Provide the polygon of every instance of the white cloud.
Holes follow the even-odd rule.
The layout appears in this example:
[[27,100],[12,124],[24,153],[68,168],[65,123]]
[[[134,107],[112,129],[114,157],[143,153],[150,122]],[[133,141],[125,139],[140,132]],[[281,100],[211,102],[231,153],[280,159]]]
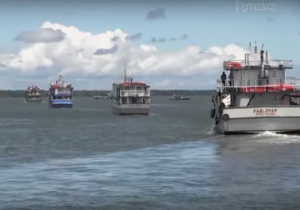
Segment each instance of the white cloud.
[[[39,75],[43,75],[40,81],[46,82],[44,86],[48,86],[48,81],[47,77],[56,76],[60,69],[65,75],[66,80],[71,80],[75,78],[83,78],[94,77],[98,79],[89,82],[101,83],[101,78],[106,77],[106,85],[107,89],[111,88],[111,82],[115,81],[121,75],[123,67],[123,62],[127,60],[129,71],[135,78],[143,78],[160,77],[163,81],[169,81],[168,85],[175,83],[165,79],[177,76],[184,77],[180,81],[184,84],[188,84],[182,80],[188,81],[187,77],[191,77],[197,75],[213,75],[217,73],[217,78],[222,70],[222,64],[224,60],[235,59],[244,59],[245,50],[241,47],[233,44],[230,44],[224,48],[213,46],[206,51],[202,51],[199,46],[187,46],[184,50],[173,52],[164,52],[151,45],[139,45],[132,40],[128,39],[129,35],[119,29],[112,31],[108,31],[98,34],[92,34],[88,32],[81,31],[73,26],[66,26],[56,23],[45,22],[37,32],[31,32],[32,38],[28,32],[25,38],[31,42],[17,53],[4,54],[0,54],[0,70],[6,70],[11,72],[15,72],[15,77],[21,76],[28,79],[29,75],[33,78]],[[64,34],[64,39],[58,39],[58,33],[54,42],[50,42],[50,35],[45,35],[44,28],[48,32],[52,31]],[[80,89],[84,89],[84,83],[77,81],[73,86],[79,85]],[[48,39],[43,41],[38,35]],[[199,84],[195,84],[196,89]],[[91,87],[96,85],[89,84]],[[44,31],[42,35],[40,31]]]

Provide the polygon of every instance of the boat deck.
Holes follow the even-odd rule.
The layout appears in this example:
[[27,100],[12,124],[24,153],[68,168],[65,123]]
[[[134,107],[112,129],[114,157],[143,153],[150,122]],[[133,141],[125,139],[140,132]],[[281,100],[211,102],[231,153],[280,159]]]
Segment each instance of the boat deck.
[[231,94],[238,93],[236,94],[245,93],[292,93],[299,94],[300,96],[300,79],[292,78],[285,78],[287,79],[277,80],[232,80],[231,82],[234,83],[230,85],[230,80],[228,78],[225,82],[225,85],[223,85],[221,79],[217,80],[217,92],[220,92],[224,94]]

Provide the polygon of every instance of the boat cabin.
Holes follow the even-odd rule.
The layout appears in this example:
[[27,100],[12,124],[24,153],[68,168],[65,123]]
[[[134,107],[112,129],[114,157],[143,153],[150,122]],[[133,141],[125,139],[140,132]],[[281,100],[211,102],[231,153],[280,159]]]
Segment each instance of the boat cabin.
[[52,100],[66,100],[64,99],[72,100],[73,94],[73,88],[71,84],[72,83],[66,83],[63,81],[63,77],[60,73],[59,76],[58,80],[54,83],[50,83],[49,94]]
[[115,96],[115,100],[120,104],[150,104],[150,86],[149,86],[144,83],[136,82],[132,82],[132,80],[129,82],[125,82],[118,84],[113,84],[113,87],[112,96]]
[[111,103],[121,105],[126,104],[128,105],[133,104],[146,104],[150,105],[150,86],[144,83],[138,82],[134,82],[132,77],[127,76],[127,64],[125,61],[124,65],[123,80],[121,83],[115,83],[112,85],[113,89],[111,93]]
[[245,54],[245,59],[243,60],[225,61],[223,67],[224,71],[229,73],[226,80],[219,79],[217,82],[217,92],[220,97],[213,100],[230,100],[226,104],[230,107],[266,106],[281,105],[298,105],[298,97],[300,97],[300,79],[286,77],[286,70],[293,69],[293,64],[292,60],[273,60],[269,59],[268,52],[263,50],[263,44],[260,50],[256,47],[256,42],[253,48],[250,43],[249,49],[250,53]]

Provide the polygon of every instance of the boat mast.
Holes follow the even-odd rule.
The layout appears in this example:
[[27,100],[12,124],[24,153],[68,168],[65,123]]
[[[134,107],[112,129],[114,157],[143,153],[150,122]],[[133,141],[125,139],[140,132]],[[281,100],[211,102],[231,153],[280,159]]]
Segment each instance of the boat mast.
[[123,78],[123,82],[132,82],[132,77],[127,76],[127,62],[124,62],[124,67]]
[[123,78],[123,82],[127,82],[127,64],[128,63],[124,62],[124,67]]
[[60,71],[59,70],[58,77],[58,81],[62,81],[63,76],[62,75]]
[[57,84],[61,84],[62,85],[64,83],[62,73],[61,75],[61,71],[59,71],[58,76]]

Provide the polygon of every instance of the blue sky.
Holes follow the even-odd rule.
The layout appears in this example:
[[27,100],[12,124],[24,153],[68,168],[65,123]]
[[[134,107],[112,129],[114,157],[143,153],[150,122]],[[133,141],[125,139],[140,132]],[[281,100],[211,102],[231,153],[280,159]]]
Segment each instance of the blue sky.
[[[229,1],[221,3],[221,1],[213,1],[206,3],[199,1],[166,1],[139,2],[135,0],[131,0],[126,3],[121,1],[84,1],[69,1],[39,2],[30,0],[26,3],[17,3],[13,1],[4,3],[0,9],[0,25],[5,26],[2,29],[0,39],[0,53],[11,52],[19,50],[24,44],[12,41],[21,31],[28,30],[36,30],[46,21],[67,25],[74,25],[82,31],[86,31],[96,34],[102,32],[119,28],[129,34],[142,33],[142,38],[138,43],[155,45],[158,49],[170,52],[174,51],[178,51],[190,45],[198,45],[202,49],[206,49],[212,46],[218,46],[223,47],[229,44],[237,44],[247,48],[249,41],[257,41],[264,44],[266,49],[269,51],[273,58],[284,59],[292,59],[296,65],[300,65],[299,48],[300,38],[299,34],[300,30],[299,6],[300,2],[294,1],[265,1],[265,3],[276,4],[276,11],[270,12],[252,12],[254,11],[242,12],[240,6],[237,12],[236,1]],[[165,9],[166,19],[146,20],[145,18],[148,12],[157,8],[161,8]],[[183,34],[188,34],[188,39],[175,42],[155,43],[151,43],[151,37],[162,38],[180,37]],[[245,3],[260,3],[263,1],[242,1]]]

